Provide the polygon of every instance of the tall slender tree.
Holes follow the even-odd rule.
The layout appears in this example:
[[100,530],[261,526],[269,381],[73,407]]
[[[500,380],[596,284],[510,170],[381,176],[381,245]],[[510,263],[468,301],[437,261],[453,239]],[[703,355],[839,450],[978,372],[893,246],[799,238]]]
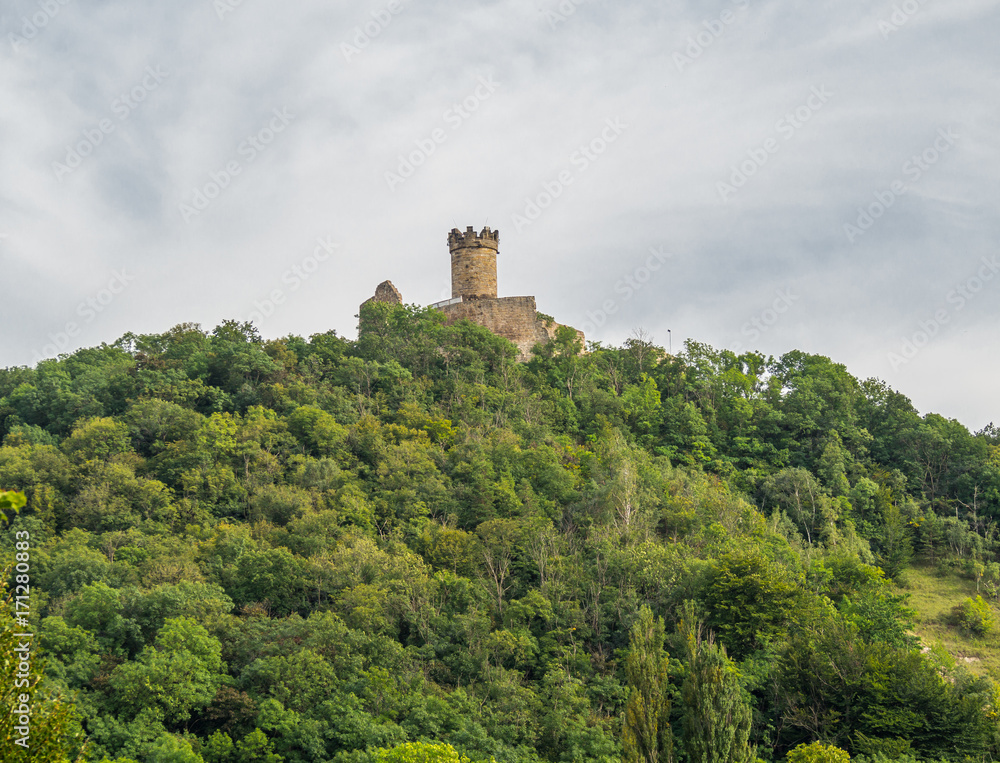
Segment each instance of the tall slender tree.
[[687,675],[682,686],[683,718],[683,744],[689,763],[747,763],[754,759],[754,749],[748,742],[751,723],[751,711],[749,699],[740,685],[738,672],[722,646],[716,643],[713,634],[705,632],[703,624],[697,619],[692,602],[686,602],[679,630],[685,641],[687,664]]
[[626,661],[626,673],[631,691],[626,707],[622,741],[625,763],[673,763],[673,741],[669,721],[670,705],[668,679],[669,658],[664,649],[665,628],[662,618],[656,618],[649,607],[645,606],[640,610],[638,621],[633,625]]

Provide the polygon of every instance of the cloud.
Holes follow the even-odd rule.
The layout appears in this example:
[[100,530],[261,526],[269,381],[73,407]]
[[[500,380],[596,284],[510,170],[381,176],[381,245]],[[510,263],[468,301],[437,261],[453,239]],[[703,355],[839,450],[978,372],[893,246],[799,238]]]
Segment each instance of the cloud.
[[[996,282],[958,313],[911,362],[894,368],[888,359],[981,260],[997,252],[998,73],[996,0],[797,4],[776,0],[612,4],[604,0],[502,0],[465,6],[418,0],[375,0],[351,7],[304,0],[278,6],[242,0],[180,0],[175,3],[12,0],[0,18],[0,95],[11,118],[0,129],[0,271],[7,285],[0,364],[29,364],[122,267],[135,279],[59,350],[113,340],[126,331],[162,331],[183,320],[207,325],[246,315],[276,287],[288,297],[260,326],[266,337],[328,330],[354,335],[357,306],[386,277],[398,284],[406,300],[429,304],[448,290],[447,230],[487,223],[501,230],[500,289],[508,294],[536,294],[540,310],[582,324],[610,298],[618,306],[591,338],[619,342],[641,324],[663,343],[669,327],[676,349],[686,336],[724,347],[739,341],[776,355],[796,348],[830,355],[858,376],[879,375],[918,402],[977,429],[999,416],[988,381],[999,371]],[[340,245],[294,292],[281,280],[327,235]],[[674,255],[625,301],[615,284],[639,271],[655,246]],[[435,133],[444,136],[404,183],[390,190],[385,176]],[[519,230],[514,217],[568,171],[572,179],[537,219]],[[896,180],[907,186],[859,237],[844,233]],[[915,178],[905,167],[929,149],[943,128],[959,137]],[[105,121],[111,128],[68,175],[54,170]],[[799,298],[764,331],[744,328],[768,317],[779,290],[791,288]],[[599,143],[604,124],[616,118],[629,126],[613,142]],[[215,197],[187,221],[181,207],[207,191]],[[474,98],[483,76],[500,84],[488,98]],[[140,94],[150,66],[169,73]],[[736,170],[745,176],[736,193],[719,193]],[[276,111],[295,115],[279,133],[270,127]],[[57,6],[29,40],[31,18]],[[581,170],[580,150],[602,149]],[[816,109],[816,89],[832,93]]]

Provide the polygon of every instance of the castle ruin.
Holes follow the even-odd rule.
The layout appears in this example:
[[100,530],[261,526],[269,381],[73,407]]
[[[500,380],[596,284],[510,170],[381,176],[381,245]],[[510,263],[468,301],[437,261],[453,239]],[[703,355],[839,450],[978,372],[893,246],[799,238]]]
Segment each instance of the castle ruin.
[[[533,345],[548,343],[554,339],[560,324],[538,314],[534,296],[499,297],[497,285],[497,257],[499,250],[499,232],[486,227],[478,234],[470,225],[463,233],[455,227],[447,236],[451,259],[452,298],[429,306],[445,313],[450,322],[467,319],[509,340],[517,346],[521,362],[530,359]],[[388,280],[378,286],[374,295],[368,302],[375,301],[402,304],[401,294]],[[582,345],[585,335],[575,330]]]

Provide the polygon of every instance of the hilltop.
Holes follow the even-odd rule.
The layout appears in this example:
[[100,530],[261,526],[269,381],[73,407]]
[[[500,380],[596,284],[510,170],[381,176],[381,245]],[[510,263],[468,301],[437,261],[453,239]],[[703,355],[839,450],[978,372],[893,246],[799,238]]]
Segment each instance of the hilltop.
[[860,760],[985,758],[999,754],[994,615],[1000,580],[995,525],[1000,509],[1000,430],[972,433],[956,421],[917,412],[905,395],[876,380],[859,380],[829,358],[794,351],[777,358],[718,350],[692,341],[677,356],[642,338],[583,352],[578,331],[561,326],[522,363],[523,349],[479,325],[432,310],[372,300],[361,309],[365,329],[355,342],[329,333],[264,341],[252,325],[228,321],[209,332],[189,323],[0,373],[0,488],[24,491],[29,503],[4,530],[4,561],[13,565],[16,541],[31,537],[32,629],[45,675],[38,691],[73,711],[58,724],[64,759],[225,763],[414,760],[633,761],[643,748],[664,760],[780,760],[802,743],[833,744]]

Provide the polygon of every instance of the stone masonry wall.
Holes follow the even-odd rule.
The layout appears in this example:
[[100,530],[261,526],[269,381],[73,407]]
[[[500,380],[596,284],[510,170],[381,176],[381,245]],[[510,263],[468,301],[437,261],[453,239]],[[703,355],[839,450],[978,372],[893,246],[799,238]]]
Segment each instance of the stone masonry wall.
[[455,228],[448,233],[448,243],[451,256],[452,297],[496,299],[498,294],[497,281],[497,260],[499,245],[499,232],[491,230],[487,225],[478,233],[470,226],[463,232]]
[[371,302],[380,302],[392,304],[402,304],[402,297],[399,291],[391,282],[387,280],[379,284],[373,297],[366,301],[362,306]]
[[522,296],[493,299],[475,299],[439,308],[453,320],[468,319],[513,342],[519,348],[520,360],[530,359],[530,350],[537,343],[547,343],[550,337],[544,323],[538,319],[534,296]]
[[462,247],[451,251],[452,297],[479,298],[496,298],[498,293],[497,280],[497,251],[486,247]]

